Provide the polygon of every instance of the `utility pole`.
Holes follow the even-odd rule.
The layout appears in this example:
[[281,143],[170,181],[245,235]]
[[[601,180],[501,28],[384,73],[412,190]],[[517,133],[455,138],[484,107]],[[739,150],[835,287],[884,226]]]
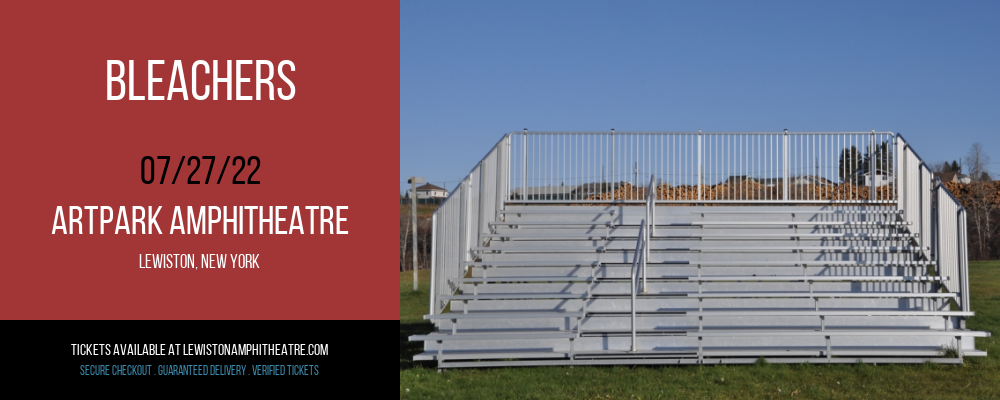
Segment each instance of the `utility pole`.
[[638,179],[638,175],[637,162],[638,161],[634,162],[634,168],[633,173],[634,171],[634,177],[633,182],[639,182]]
[[417,256],[417,209],[416,205],[417,203],[416,184],[425,182],[424,177],[410,177],[407,183],[411,183],[411,189],[410,196],[412,215],[412,233],[413,273],[413,290],[418,291]]

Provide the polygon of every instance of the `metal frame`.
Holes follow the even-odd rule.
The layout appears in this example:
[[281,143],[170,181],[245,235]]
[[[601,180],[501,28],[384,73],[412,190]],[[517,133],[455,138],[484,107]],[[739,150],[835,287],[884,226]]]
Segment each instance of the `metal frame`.
[[[974,315],[969,309],[964,209],[939,182],[934,183],[929,168],[901,135],[886,132],[803,133],[795,132],[704,133],[594,132],[524,132],[507,133],[457,187],[432,216],[430,320],[440,327],[451,320],[451,334],[418,335],[410,339],[438,343],[436,355],[421,354],[417,359],[438,359],[439,368],[508,365],[745,363],[770,353],[729,352],[701,344],[704,337],[819,337],[826,340],[825,349],[791,352],[768,361],[822,363],[858,362],[830,355],[877,354],[876,362],[924,362],[960,363],[963,355],[986,355],[970,347],[962,348],[962,337],[987,337],[989,333],[964,330],[964,319]],[[697,331],[688,330],[685,335],[697,339],[697,348],[669,352],[641,350],[636,341],[652,332],[639,322],[677,313],[639,311],[668,285],[682,280],[647,275],[647,268],[698,268],[682,281],[698,287],[690,290],[670,289],[671,298],[696,301],[698,311],[682,314],[698,319]],[[445,357],[444,341],[569,340],[569,351],[555,350],[548,353],[518,353],[517,361],[463,362],[461,352]],[[602,314],[601,308],[587,312],[589,302],[609,302],[626,300],[631,348],[601,354],[580,352],[580,342],[596,336],[621,337],[613,331],[597,329],[581,337],[584,322]],[[831,337],[874,337],[887,334],[909,337],[953,337],[958,347],[958,359],[927,358],[929,350],[905,351],[874,344],[862,351],[832,346]],[[883,171],[890,173],[888,180],[867,179],[866,186],[844,197],[818,199],[812,195],[844,187],[827,178],[841,166],[837,155],[864,154],[840,150],[857,146],[880,165],[872,167],[850,158],[846,170]],[[895,330],[888,334],[877,330],[828,330],[826,318],[865,318],[880,315],[896,318],[944,318],[944,329]],[[819,330],[705,330],[701,321],[703,317],[820,318]],[[512,331],[485,335],[458,331],[458,320],[483,321],[501,320],[518,321],[523,318],[540,320],[566,319],[566,330],[533,334]],[[469,313],[469,301],[525,302],[541,299],[560,302],[582,300],[581,312],[545,312]],[[753,302],[769,299],[784,302],[800,299],[814,301],[815,311],[705,310],[701,300]],[[820,297],[836,303],[853,299],[915,299],[923,304],[912,311],[839,311],[836,306],[820,311]],[[834,209],[794,208],[694,208],[691,214],[702,214],[689,222],[670,208],[658,217],[657,206],[700,205],[829,205]],[[780,182],[780,190],[752,196],[737,190],[735,198],[716,198],[718,182],[739,185],[752,181],[756,184]],[[808,292],[785,289],[770,292],[710,289],[719,285],[749,283],[760,285],[808,285]],[[792,215],[794,221],[706,220],[706,216],[727,214]],[[496,285],[522,288],[561,282],[562,291],[522,293],[477,292]],[[854,292],[813,290],[813,285],[859,284],[892,286],[897,289]],[[777,254],[790,251],[798,257],[765,260],[736,257],[702,259],[701,253]],[[540,269],[590,270],[590,276],[509,275],[513,269],[533,271]],[[693,198],[674,199],[678,187],[655,177],[688,177]],[[798,268],[802,275],[755,276],[733,275],[762,268]],[[809,192],[791,191],[812,161],[818,172]],[[629,262],[620,259],[627,249],[607,246],[623,239],[637,241]],[[553,240],[553,246],[517,247],[506,244],[510,240]],[[630,277],[597,276],[595,271],[631,266]],[[836,216],[846,221],[795,220],[795,213]],[[814,275],[817,268],[846,268],[856,272],[832,276]],[[795,245],[758,244],[776,236],[790,236]],[[629,292],[607,293],[623,278],[632,281]],[[874,241],[845,246],[825,244],[827,239]],[[752,244],[701,245],[703,240],[726,241],[750,240]],[[842,258],[802,259],[804,253],[819,251]],[[438,315],[451,301],[460,301],[464,310]],[[960,312],[943,311],[940,299],[953,299]],[[753,231],[787,225],[791,233],[762,233]],[[904,269],[912,275],[882,275],[879,268]],[[586,260],[566,259],[566,253],[597,254]],[[603,205],[569,210],[543,205]],[[681,247],[662,244],[685,239],[700,243]],[[729,268],[725,272],[703,275],[703,268]],[[663,254],[689,254],[687,258],[663,260]],[[609,221],[585,221],[579,218],[611,216]],[[807,229],[837,229],[837,232],[802,233]],[[631,175],[631,179],[607,181],[607,170],[611,177]],[[585,285],[586,294],[568,290],[575,285]],[[473,293],[452,294],[467,284]],[[593,242],[587,248],[568,244],[581,241]],[[761,166],[773,168],[773,174],[762,174]],[[807,239],[822,246],[801,246]],[[564,181],[576,186],[576,192],[566,189]],[[648,178],[644,193],[637,183]],[[926,275],[934,265],[937,276]],[[603,226],[604,234],[589,231]],[[884,220],[865,219],[878,214]],[[598,173],[602,181],[590,181]],[[466,277],[474,269],[482,273]]]

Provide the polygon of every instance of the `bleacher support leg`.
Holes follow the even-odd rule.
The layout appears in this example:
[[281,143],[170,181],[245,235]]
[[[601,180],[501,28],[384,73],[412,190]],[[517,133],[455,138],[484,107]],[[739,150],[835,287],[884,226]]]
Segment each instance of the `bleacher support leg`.
[[825,336],[826,343],[827,349],[826,353],[827,359],[831,359],[832,357],[831,353],[832,351],[830,336]]

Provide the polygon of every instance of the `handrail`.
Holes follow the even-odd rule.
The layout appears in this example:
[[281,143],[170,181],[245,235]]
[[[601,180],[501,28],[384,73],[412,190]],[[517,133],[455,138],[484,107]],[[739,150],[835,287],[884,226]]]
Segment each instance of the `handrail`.
[[653,229],[655,229],[655,210],[656,190],[654,187],[655,175],[651,173],[646,198],[646,212],[645,225],[648,225],[645,234],[642,238],[644,244],[643,261],[642,265],[643,271],[642,293],[647,293],[646,270],[646,261],[649,257],[648,243]]
[[630,352],[634,353],[637,352],[636,339],[636,311],[635,307],[637,288],[637,274],[641,269],[642,279],[642,292],[647,294],[647,275],[646,270],[648,255],[648,245],[650,234],[655,203],[655,187],[654,189],[655,176],[651,175],[647,191],[646,200],[645,218],[640,221],[635,250],[633,256],[633,261],[631,275],[631,344]]
[[640,221],[640,229],[634,254],[631,275],[631,338],[632,342],[630,352],[637,352],[636,341],[636,325],[635,327],[636,313],[635,308],[637,279],[636,274],[639,270],[639,263],[641,259],[643,274],[643,278],[645,281],[645,267],[646,261],[643,255],[645,250],[646,244],[644,240],[644,235],[646,224],[646,220]]

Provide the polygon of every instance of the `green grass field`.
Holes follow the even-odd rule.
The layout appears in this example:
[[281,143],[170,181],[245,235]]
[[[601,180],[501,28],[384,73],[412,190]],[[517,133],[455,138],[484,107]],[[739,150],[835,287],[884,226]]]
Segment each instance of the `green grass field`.
[[[412,356],[422,351],[422,342],[407,342],[408,335],[430,332],[434,327],[422,319],[429,306],[429,271],[420,271],[420,291],[412,292],[412,272],[401,273],[400,280],[400,380],[399,394],[401,399],[495,398],[508,399],[584,399],[777,398],[793,396],[799,398],[949,398],[1000,399],[1000,349],[992,338],[976,338],[976,348],[988,351],[989,357],[968,357],[963,365],[922,364],[918,365],[799,365],[765,364],[730,366],[637,367],[627,366],[605,367],[540,367],[452,369],[440,374],[436,372],[436,363],[413,363]],[[970,284],[972,308],[978,314],[967,321],[968,329],[1000,332],[1000,261],[970,263]]]

